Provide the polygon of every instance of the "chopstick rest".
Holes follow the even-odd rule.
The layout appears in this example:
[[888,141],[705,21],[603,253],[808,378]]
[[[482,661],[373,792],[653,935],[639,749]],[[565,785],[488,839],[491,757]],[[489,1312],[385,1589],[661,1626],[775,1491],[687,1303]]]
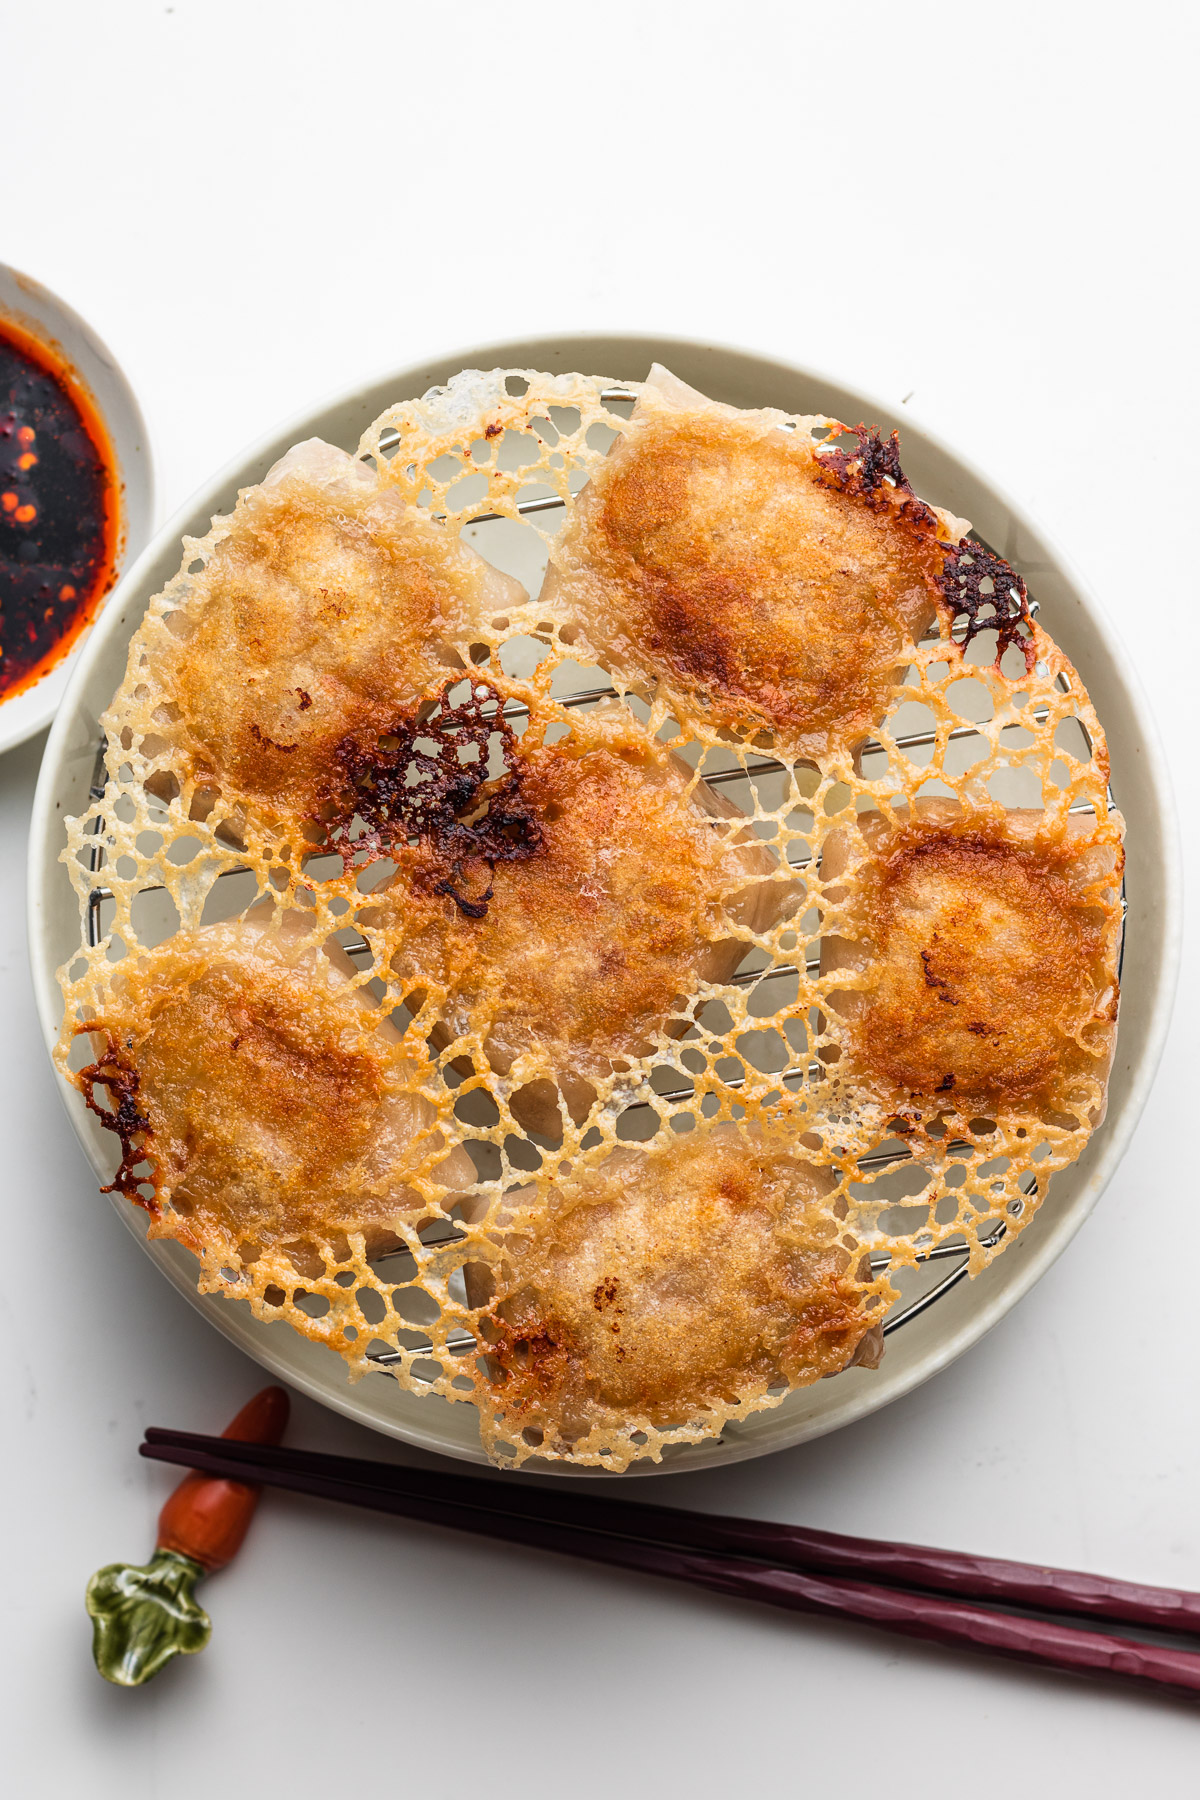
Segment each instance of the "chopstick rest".
[[[243,1479],[192,1473],[173,1491],[161,1511],[155,1555],[147,1565],[111,1564],[97,1571],[87,1584],[86,1608],[93,1621],[93,1655],[98,1671],[108,1681],[125,1686],[144,1685],[177,1654],[194,1654],[205,1647],[211,1634],[211,1621],[193,1593],[198,1580],[229,1564],[241,1545],[260,1497],[260,1486]],[[278,1443],[287,1422],[290,1402],[284,1389],[269,1386],[246,1404],[214,1444],[229,1444],[234,1440],[259,1447]]]

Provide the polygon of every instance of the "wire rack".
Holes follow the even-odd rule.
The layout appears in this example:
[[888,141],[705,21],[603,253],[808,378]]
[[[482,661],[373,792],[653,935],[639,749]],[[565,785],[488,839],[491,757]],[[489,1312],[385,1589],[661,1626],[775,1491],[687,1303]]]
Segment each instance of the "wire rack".
[[[917,1268],[906,1268],[896,1277],[907,1289],[893,1305],[881,1328],[886,1338],[918,1319],[949,1294],[968,1275],[967,1244],[951,1241],[934,1246],[917,1258]],[[765,756],[705,773],[706,784],[717,787],[785,771],[787,764]],[[98,883],[89,892],[84,925],[88,947],[97,947],[104,935],[103,907],[113,899],[111,890]],[[730,979],[732,985],[749,987],[767,981],[783,980],[797,973],[796,965],[781,963],[768,967],[740,968]],[[559,697],[567,708],[594,705],[619,696],[614,686],[584,687]],[[900,1146],[860,1158],[859,1167],[873,1172],[911,1160],[911,1152]],[[539,515],[563,508],[566,502],[557,494],[533,495],[518,502],[517,511],[524,516]],[[89,790],[92,801],[103,800],[106,789],[107,740],[100,739]],[[454,1242],[460,1236],[448,1222],[440,1221],[420,1233],[422,1242],[431,1245]],[[895,737],[896,747],[907,752],[935,745],[935,733],[920,731]],[[342,948],[355,960],[370,958],[370,946],[354,933],[338,933]],[[474,1348],[475,1339],[465,1332],[453,1335],[447,1347],[462,1355]],[[602,394],[606,405],[632,404],[637,396],[616,388]],[[382,1369],[403,1359],[400,1352],[381,1350],[369,1356]],[[994,1249],[1007,1234],[1002,1220],[988,1237],[979,1240],[984,1248]],[[886,1252],[875,1252],[870,1258],[873,1275],[887,1270],[891,1259]],[[949,734],[950,742],[971,740],[979,734],[969,723]],[[99,841],[89,860],[92,874],[98,873],[103,863],[103,848]],[[506,717],[517,721],[528,709],[515,701],[505,706]],[[660,1095],[668,1101],[686,1100],[692,1090],[682,1087]],[[794,1069],[780,1073],[783,1082],[804,1080],[806,1070]],[[483,512],[470,519],[473,526],[493,522],[499,515]],[[248,872],[237,866],[221,871],[218,882]],[[1024,1193],[1032,1192],[1037,1179],[1030,1171],[1021,1183]],[[883,748],[873,740],[865,741],[861,753],[864,757]],[[1085,803],[1070,808],[1071,813],[1092,813],[1092,805]],[[809,974],[819,973],[819,957],[806,963]],[[97,818],[95,830],[99,839],[104,820]],[[1030,612],[1037,613],[1037,600],[1029,599]],[[650,1102],[633,1102],[631,1113]],[[385,451],[393,446],[385,437],[380,444]],[[726,1083],[733,1088],[741,1084],[736,1077]],[[410,1255],[398,1252],[389,1261]],[[1123,961],[1124,932],[1119,952]],[[790,866],[802,867],[802,858]]]

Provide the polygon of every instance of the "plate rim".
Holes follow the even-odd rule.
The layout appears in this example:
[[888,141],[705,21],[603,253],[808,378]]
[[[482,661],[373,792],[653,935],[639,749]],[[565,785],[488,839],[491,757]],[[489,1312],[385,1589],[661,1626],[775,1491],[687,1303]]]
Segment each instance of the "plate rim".
[[[1141,1057],[1118,1117],[1110,1114],[1088,1147],[1104,1136],[1085,1183],[1055,1217],[1040,1214],[1002,1258],[1007,1278],[989,1294],[987,1272],[970,1285],[980,1302],[959,1324],[877,1382],[856,1389],[838,1408],[772,1432],[779,1411],[756,1414],[758,1433],[703,1441],[661,1464],[634,1463],[626,1474],[642,1476],[690,1472],[743,1460],[823,1436],[887,1406],[937,1374],[987,1335],[1051,1267],[1088,1218],[1119,1164],[1140,1119],[1162,1057],[1174,1003],[1182,944],[1182,865],[1178,817],[1169,768],[1145,691],[1118,630],[1078,569],[1037,517],[964,453],[906,410],[911,430],[996,499],[1028,540],[1046,552],[1092,625],[1106,636],[1138,732],[1162,838],[1160,959],[1153,991],[1145,996],[1149,1016]],[[801,380],[842,391],[877,419],[893,417],[898,409],[831,372],[760,349],[647,330],[541,332],[432,355],[348,385],[290,415],[230,459],[176,510],[123,575],[80,647],[45,748],[31,815],[28,878],[29,952],[39,1023],[48,1052],[57,1039],[59,993],[46,941],[45,872],[59,866],[63,824],[52,794],[74,712],[72,703],[108,642],[125,626],[123,597],[134,595],[145,568],[176,546],[198,513],[208,518],[233,481],[245,486],[248,470],[314,430],[322,417],[390,385],[407,398],[413,380],[439,369],[536,366],[518,355],[538,345],[592,354],[590,346],[617,345],[679,350],[769,365]],[[433,1453],[486,1464],[483,1449],[448,1443],[436,1427],[436,1403],[419,1396],[430,1424],[381,1418],[343,1374],[339,1386],[296,1365],[294,1346],[276,1351],[279,1333],[219,1296],[200,1295],[179,1245],[146,1240],[142,1215],[114,1194],[114,1210],[165,1275],[224,1335],[289,1384],[365,1426]],[[96,1173],[77,1093],[55,1072],[56,1086],[91,1170]],[[602,1472],[534,1459],[524,1467],[540,1476],[610,1478]],[[55,855],[48,864],[44,852],[53,831]],[[288,1339],[306,1342],[284,1325]]]

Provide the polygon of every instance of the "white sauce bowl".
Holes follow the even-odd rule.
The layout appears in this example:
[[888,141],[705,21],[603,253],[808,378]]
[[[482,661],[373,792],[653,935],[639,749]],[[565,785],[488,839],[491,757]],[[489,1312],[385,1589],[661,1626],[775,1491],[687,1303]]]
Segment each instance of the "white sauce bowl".
[[[111,352],[87,322],[46,287],[6,265],[0,263],[0,324],[7,318],[60,354],[79,378],[107,426],[116,460],[120,500],[120,533],[116,562],[117,578],[135,562],[149,540],[155,517],[154,461],[146,425],[133,390]],[[79,634],[69,651],[33,684],[0,700],[0,753],[21,743],[48,724],[56,712],[96,621],[112,603],[116,583],[106,599],[102,600],[92,624]]]

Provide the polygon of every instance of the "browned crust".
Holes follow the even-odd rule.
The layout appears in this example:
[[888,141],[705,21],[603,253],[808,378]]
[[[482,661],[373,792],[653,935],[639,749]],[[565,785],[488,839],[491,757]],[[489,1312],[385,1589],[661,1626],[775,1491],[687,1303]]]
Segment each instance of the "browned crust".
[[[942,570],[935,583],[939,605],[963,660],[975,639],[991,629],[997,632],[996,667],[1009,647],[1019,648],[1029,673],[1038,659],[1026,584],[1006,560],[976,541],[965,537],[956,544],[942,543]],[[901,467],[899,434],[894,430],[885,441],[878,429],[860,424],[852,429],[859,445],[855,452],[830,447],[817,452],[817,462],[832,474],[839,487],[875,509],[892,508],[921,531],[939,535],[936,515],[914,492]]]
[[947,803],[930,802],[916,818],[889,832],[879,821],[860,824],[871,854],[856,876],[850,915],[857,941],[826,939],[822,970],[852,967],[866,973],[866,987],[831,994],[832,1011],[844,1019],[851,1059],[841,1078],[864,1080],[899,1103],[937,1103],[963,1113],[1070,1114],[1072,1092],[1081,1077],[1103,1082],[1110,1061],[1118,1001],[1116,966],[1122,850],[1110,835],[1056,826],[1035,812],[980,820]]
[[[645,620],[641,635],[648,657],[686,683],[696,682],[725,717],[759,719],[797,742],[848,723],[853,734],[867,730],[881,710],[903,636],[904,611],[933,580],[932,514],[905,512],[854,477],[825,470],[820,457],[797,455],[794,447],[760,438],[738,446],[740,458],[757,463],[757,480],[765,495],[779,481],[814,501],[810,544],[798,546],[787,529],[779,533],[764,523],[728,557],[713,556],[707,521],[696,517],[690,542],[670,546],[676,555],[656,553],[661,520],[686,518],[690,503],[686,466],[695,458],[725,458],[725,436],[689,421],[649,446],[608,484],[600,526],[635,612]],[[888,640],[880,667],[877,643],[873,667],[855,666],[836,654],[823,660],[808,630],[826,610],[826,595],[854,614],[856,634]],[[885,518],[890,540],[869,600],[850,570],[853,553],[879,551]],[[810,638],[810,668],[799,682],[792,667],[795,634]],[[838,539],[827,553],[823,527]]]
[[853,453],[832,445],[818,451],[818,462],[831,473],[844,490],[853,490],[868,498],[881,497],[881,490],[890,485],[907,495],[912,495],[912,489],[900,466],[898,433],[893,431],[888,439],[883,439],[877,427],[868,427],[861,423],[851,430],[859,446]]
[[[490,884],[474,900],[460,890],[470,868],[531,858],[541,846],[541,827],[520,793],[527,769],[517,752],[517,740],[504,715],[502,695],[485,683],[472,683],[468,695],[453,706],[449,696],[460,682],[449,681],[438,698],[399,717],[370,745],[357,736],[345,739],[333,752],[338,773],[330,779],[327,804],[322,808],[332,848],[340,850],[346,867],[368,855],[397,855],[411,842],[420,842],[425,854],[424,877],[433,892],[449,896],[464,914],[484,918],[493,890]],[[490,761],[498,741],[502,773],[489,775]],[[349,829],[356,816],[364,830],[352,838]]]
[[[264,1246],[304,1247],[361,1229],[376,1246],[390,1239],[390,1221],[419,1202],[403,1182],[405,1150],[432,1123],[429,1106],[403,1096],[412,1068],[396,1054],[387,1024],[346,985],[336,989],[317,975],[315,951],[293,965],[260,928],[210,927],[129,963],[106,1015],[78,1027],[91,1034],[100,1054],[75,1077],[89,1107],[121,1141],[121,1163],[107,1191],[118,1191],[150,1214],[156,1234],[174,1236],[200,1255],[241,1247],[242,1260],[252,1260]],[[105,1088],[115,1103],[107,1109],[94,1098],[97,1086]],[[241,931],[246,953],[235,947]]]

